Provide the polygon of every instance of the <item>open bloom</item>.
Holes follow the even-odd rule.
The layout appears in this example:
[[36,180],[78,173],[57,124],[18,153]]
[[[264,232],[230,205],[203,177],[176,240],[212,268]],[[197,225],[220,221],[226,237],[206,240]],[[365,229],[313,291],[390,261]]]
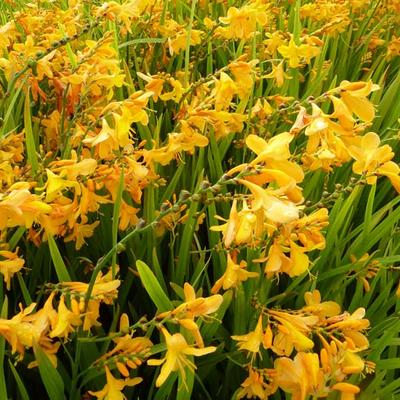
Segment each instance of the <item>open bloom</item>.
[[[18,352],[21,360],[24,357],[25,349],[39,346],[47,355],[54,366],[58,363],[55,354],[57,351],[60,343],[53,343],[50,339],[48,335],[51,326],[53,326],[57,317],[57,312],[53,309],[52,302],[54,298],[54,292],[48,298],[42,308],[36,312],[33,312],[37,303],[31,303],[27,308],[23,309],[17,314],[10,319],[0,319],[0,335],[4,337],[10,344],[12,353]],[[36,363],[31,363],[29,367],[36,365]]]
[[262,323],[262,315],[260,315],[255,330],[243,335],[236,335],[232,336],[232,339],[240,342],[239,347],[240,350],[246,350],[254,354],[259,352],[260,345],[263,341],[264,337]]
[[320,52],[320,48],[316,46],[311,46],[307,44],[302,44],[297,46],[292,36],[288,44],[289,45],[282,45],[278,47],[278,51],[284,58],[288,59],[289,66],[292,68],[296,68],[300,66],[300,65],[303,60],[307,63],[309,63],[311,58],[317,56]]
[[63,337],[67,339],[69,334],[74,331],[75,327],[81,325],[81,320],[80,316],[71,311],[66,307],[65,302],[64,296],[61,296],[58,308],[56,321],[54,327],[49,336],[52,338],[57,337]]
[[225,291],[231,288],[237,288],[241,282],[245,281],[249,278],[260,276],[258,272],[251,272],[246,270],[247,263],[243,260],[238,265],[232,258],[230,254],[228,254],[227,259],[227,267],[225,273],[217,280],[215,284],[211,290],[212,293],[217,293],[222,287]]
[[277,386],[273,384],[269,384],[265,382],[265,378],[263,373],[253,369],[249,367],[249,375],[242,384],[237,396],[237,400],[245,397],[248,399],[257,397],[262,400],[268,398],[268,395],[273,394],[277,390]]
[[305,400],[309,394],[318,397],[326,397],[327,391],[324,384],[324,375],[322,369],[320,368],[318,354],[312,353],[299,352],[294,358],[294,360],[284,357],[279,358],[275,361],[276,377],[276,382],[280,388],[287,392],[292,394],[293,400]]
[[375,116],[375,112],[373,104],[367,99],[371,92],[379,90],[379,85],[373,84],[371,80],[367,82],[350,82],[345,80],[341,82],[340,87],[341,91],[340,93],[341,99],[349,110],[350,112],[355,114],[361,119],[365,121],[369,122],[373,120]]
[[297,352],[310,350],[314,347],[314,343],[308,336],[312,325],[317,322],[317,317],[298,316],[292,315],[282,312],[270,310],[270,312],[273,316],[280,324],[278,327],[279,333],[275,335],[273,342],[272,350],[279,355],[290,355],[295,348]]
[[380,138],[375,132],[369,132],[360,139],[359,145],[354,145],[349,147],[349,152],[353,159],[355,160],[353,164],[353,172],[360,175],[365,174],[366,178],[368,184],[375,184],[377,179],[377,175],[384,175],[388,177],[396,190],[400,193],[400,169],[398,165],[390,160],[394,157],[394,153],[389,145],[384,145],[380,147]]
[[105,368],[107,382],[103,389],[97,392],[89,391],[91,395],[96,397],[101,400],[123,400],[127,398],[125,397],[121,391],[127,386],[134,386],[138,384],[143,380],[139,377],[128,379],[116,379],[111,373],[107,365]]
[[200,297],[196,298],[196,294],[194,289],[187,281],[184,285],[184,289],[185,301],[176,308],[174,310],[165,312],[158,315],[158,319],[162,319],[169,315],[176,318],[182,326],[190,331],[196,342],[199,347],[204,347],[203,340],[198,326],[195,321],[195,318],[207,316],[217,311],[222,303],[223,299],[221,295],[216,294],[212,296],[204,298],[205,297]]
[[162,365],[160,374],[156,381],[156,386],[159,387],[163,384],[171,373],[178,370],[182,377],[185,378],[185,367],[187,367],[193,372],[196,368],[193,362],[187,358],[188,355],[197,356],[205,355],[215,351],[216,347],[212,346],[199,349],[190,346],[186,341],[182,334],[178,333],[171,335],[163,326],[161,330],[166,340],[167,352],[165,357],[161,359],[151,359],[147,361],[149,365],[157,366],[158,365]]
[[10,290],[11,280],[14,274],[21,270],[23,267],[25,262],[22,258],[18,257],[17,253],[5,250],[0,250],[0,272],[3,276],[4,281],[6,285],[7,290]]
[[[98,318],[100,313],[100,303],[104,303],[110,305],[118,295],[118,288],[120,285],[120,280],[116,279],[113,279],[112,272],[112,268],[104,275],[100,272],[95,281],[91,294],[91,298],[87,305],[86,311],[84,315],[83,328],[84,331],[88,331],[94,326],[99,326]],[[82,282],[61,282],[62,287],[70,290],[72,295],[78,295],[75,297],[79,297],[80,301],[79,307],[83,309],[85,308],[83,295],[88,291],[89,284]]]
[[233,243],[237,245],[244,244],[244,243],[249,244],[256,242],[257,238],[261,237],[264,230],[263,210],[259,210],[255,212],[249,209],[246,202],[244,200],[242,210],[237,211],[237,200],[233,199],[228,221],[216,215],[216,219],[227,221],[223,224],[218,226],[212,226],[209,230],[222,232],[223,236],[223,241],[226,248],[229,248]]
[[333,301],[321,302],[321,296],[319,290],[314,290],[311,292],[306,292],[304,296],[306,304],[306,306],[302,308],[305,312],[310,313],[316,315],[322,319],[326,317],[331,317],[339,314],[341,310],[339,304]]
[[295,220],[299,218],[299,211],[295,204],[290,201],[280,198],[276,195],[278,191],[274,191],[269,189],[264,189],[257,185],[239,178],[239,182],[247,187],[251,192],[254,197],[251,209],[254,212],[263,208],[265,217],[271,221],[280,224],[284,224]]

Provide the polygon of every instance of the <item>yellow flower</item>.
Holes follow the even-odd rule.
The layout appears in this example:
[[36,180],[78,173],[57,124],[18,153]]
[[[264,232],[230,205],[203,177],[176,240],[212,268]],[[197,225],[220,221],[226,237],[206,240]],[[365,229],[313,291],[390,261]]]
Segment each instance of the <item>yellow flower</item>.
[[232,259],[230,254],[228,252],[227,259],[227,265],[226,270],[222,276],[218,279],[210,291],[217,294],[221,287],[225,290],[232,288],[237,288],[241,283],[249,278],[258,277],[260,273],[247,271],[246,268],[247,263],[243,260],[238,264]]
[[257,157],[249,164],[253,166],[255,165],[264,164],[270,170],[280,171],[290,177],[296,182],[298,183],[302,181],[304,177],[304,173],[301,167],[294,162],[287,160],[291,157],[289,146],[294,137],[294,135],[288,132],[284,132],[273,137],[267,141],[260,137],[252,134],[247,136],[246,140],[246,144],[251,150],[257,154]]
[[163,326],[161,330],[165,338],[167,349],[166,356],[160,360],[152,359],[147,361],[148,364],[153,366],[162,365],[160,373],[156,381],[156,386],[159,387],[163,384],[171,373],[178,370],[184,380],[185,378],[185,368],[187,367],[193,373],[196,367],[186,356],[190,355],[195,356],[202,356],[214,352],[217,348],[212,346],[199,349],[189,346],[182,334],[178,333],[171,335]]
[[253,151],[257,154],[256,159],[252,161],[251,165],[254,165],[262,163],[267,163],[267,165],[274,169],[278,169],[280,168],[275,168],[268,163],[277,160],[287,160],[290,156],[289,144],[295,136],[287,132],[282,133],[277,135],[270,139],[268,142],[256,135],[251,134],[247,136],[246,141],[246,145]]
[[263,373],[259,372],[253,368],[249,367],[249,375],[241,385],[241,388],[238,393],[236,399],[240,399],[244,398],[244,397],[248,399],[252,398],[257,397],[261,400],[267,399],[269,395],[273,394],[277,389],[276,385],[268,384],[265,382]]
[[329,330],[335,329],[344,330],[342,331],[351,330],[355,330],[357,331],[365,329],[369,327],[369,320],[364,318],[366,311],[364,308],[360,307],[351,314],[347,312],[337,317],[332,317],[328,322],[332,322],[328,327]]
[[233,242],[238,245],[245,243],[251,244],[253,242],[262,235],[264,228],[263,215],[263,211],[261,210],[254,212],[248,208],[247,203],[243,201],[243,209],[239,212],[237,212],[237,201],[235,198],[232,203],[229,219],[227,221],[218,216],[216,218],[227,222],[226,223],[218,226],[212,226],[209,230],[216,231],[221,231],[223,234],[224,247],[229,248]]
[[61,296],[57,312],[57,317],[54,324],[53,329],[49,335],[51,338],[58,337],[67,339],[69,334],[74,331],[74,327],[81,325],[82,323],[80,316],[71,311],[67,308],[65,304],[65,300],[64,296]]
[[265,52],[270,56],[276,55],[277,50],[279,46],[285,44],[285,40],[283,39],[282,34],[279,30],[275,32],[266,32],[264,36],[268,38],[263,41],[263,44],[265,44]]
[[334,111],[331,115],[331,117],[336,118],[337,118],[340,124],[343,128],[347,130],[351,130],[353,128],[355,121],[353,117],[351,112],[343,101],[343,100],[338,98],[335,96],[329,96],[332,102],[334,107]]
[[146,81],[147,83],[145,87],[146,91],[151,92],[152,92],[152,96],[154,101],[158,101],[158,99],[163,91],[163,87],[165,80],[157,77],[156,75],[154,76],[149,76],[144,74],[140,72],[137,72],[137,75],[142,79]]
[[294,347],[298,351],[304,351],[312,349],[314,345],[314,343],[308,336],[313,326],[317,324],[319,320],[317,316],[312,316],[296,315],[285,312],[274,310],[269,310],[268,312],[273,318],[279,322],[278,328],[279,332],[274,337],[272,349],[276,354],[289,356],[292,352]]
[[359,393],[361,389],[357,386],[346,382],[339,382],[341,383],[337,383],[331,387],[332,390],[336,390],[341,392],[341,400],[354,400],[355,398],[355,394]]
[[254,212],[260,209],[262,209],[266,218],[278,224],[286,224],[299,218],[299,211],[295,204],[284,199],[274,196],[274,192],[271,190],[266,190],[257,185],[239,178],[239,182],[247,187],[252,192],[253,198],[251,210]]
[[271,348],[276,354],[281,355],[285,355],[290,356],[294,348],[297,351],[306,351],[311,350],[314,346],[314,342],[310,339],[299,329],[289,322],[278,317],[276,318],[282,324],[277,326],[279,331],[274,337],[273,344]]
[[[112,278],[112,269],[110,268],[108,272],[104,276],[101,271],[97,276],[91,294],[91,298],[95,298],[102,301],[106,304],[112,304],[113,299],[114,299],[119,295],[117,290],[120,285],[120,280]],[[64,287],[68,288],[73,292],[80,294],[86,294],[89,285],[87,283],[79,282],[63,282],[59,284]],[[116,272],[120,269],[117,267]]]
[[302,44],[299,46],[297,46],[292,36],[288,45],[280,45],[278,48],[279,53],[285,58],[289,60],[289,66],[292,68],[297,68],[300,64],[303,58],[308,64],[311,58],[319,54],[320,50],[319,47]]
[[228,39],[248,39],[257,31],[257,23],[261,26],[267,25],[268,17],[266,5],[258,1],[254,1],[243,6],[239,9],[235,7],[229,7],[226,17],[219,17],[219,21],[223,24],[228,26],[222,27],[218,27],[215,31],[215,36],[221,36]]
[[[96,278],[91,294],[91,298],[88,303],[86,311],[84,315],[83,330],[87,331],[91,329],[91,327],[100,325],[98,321],[100,304],[102,302],[106,304],[112,304],[114,299],[118,296],[118,288],[120,285],[120,280],[116,279],[112,279],[112,271],[111,267],[107,274],[104,275],[100,272]],[[63,282],[58,285],[70,289],[72,296],[74,293],[80,295],[80,308],[84,310],[84,304],[83,295],[86,294],[89,284],[82,282]],[[115,271],[118,272],[118,266]]]
[[[181,26],[181,30],[174,35],[173,37],[169,37],[167,41],[170,55],[172,56],[179,53],[186,48],[187,38],[187,31]],[[190,33],[190,45],[192,46],[200,44],[202,40],[202,36],[204,36],[204,32],[200,30],[192,29]]]
[[117,367],[120,373],[125,377],[129,377],[129,369],[135,369],[142,364],[145,358],[147,358],[150,353],[150,349],[153,344],[147,337],[132,337],[133,332],[127,333],[129,330],[129,318],[126,314],[122,314],[120,320],[120,327],[119,332],[126,334],[123,336],[119,336],[113,339],[114,343],[116,344],[114,348],[102,356],[98,361],[109,360],[112,358],[118,360]]
[[[342,125],[329,119],[336,114],[326,115],[315,103],[312,103],[312,115],[307,117],[305,133],[308,138],[306,150],[302,158],[303,163],[312,170],[319,168],[329,171],[332,169],[332,165],[339,166],[351,159],[348,150],[347,142],[352,140],[355,133],[353,130],[353,125],[349,126],[345,124]],[[343,122],[343,119],[338,122]]]
[[0,229],[3,229],[7,227],[24,226],[29,229],[34,222],[38,222],[39,219],[52,211],[52,207],[49,205],[41,201],[39,196],[32,194],[28,189],[30,184],[15,183],[9,188],[9,192],[4,194],[0,194]]
[[341,82],[340,87],[339,85],[341,98],[351,113],[356,114],[361,120],[365,121],[370,122],[374,119],[375,115],[374,107],[371,103],[366,97],[372,92],[380,89],[379,85],[373,84],[371,80],[367,82],[350,82],[345,80]]
[[10,290],[11,280],[14,274],[22,269],[24,265],[25,261],[21,258],[19,258],[16,252],[12,252],[5,250],[0,250],[0,257],[3,259],[0,259],[0,272],[3,276],[4,281],[6,285],[7,290]]
[[295,203],[303,203],[302,189],[296,185],[296,181],[292,175],[288,175],[287,173],[280,170],[263,168],[258,170],[259,173],[245,177],[245,179],[260,186],[264,185],[266,183],[275,183],[281,193],[285,195],[291,201]]
[[223,297],[217,294],[206,298],[202,297],[196,298],[196,294],[194,289],[187,281],[184,285],[184,289],[185,301],[173,310],[162,313],[158,315],[158,319],[162,319],[170,315],[178,319],[179,323],[184,327],[189,330],[195,339],[198,346],[200,347],[204,347],[203,339],[202,339],[198,325],[195,322],[195,318],[204,317],[217,311],[222,303]]
[[220,79],[215,81],[215,107],[216,111],[226,110],[229,107],[233,97],[238,91],[237,87],[234,81],[225,73],[221,71]]
[[117,113],[113,113],[113,116],[115,124],[115,135],[118,142],[119,147],[125,148],[125,147],[130,145],[133,142],[130,138],[131,123],[132,124],[130,111],[124,106],[121,111],[121,115]]
[[397,37],[393,35],[391,40],[389,44],[388,43],[387,54],[387,58],[390,59],[393,57],[398,56],[400,56],[400,37]]
[[258,62],[258,60],[253,60],[249,62],[242,61],[238,60],[231,63],[228,66],[234,77],[238,95],[241,100],[251,93],[253,87],[254,77],[254,73],[253,69]]
[[245,350],[249,352],[254,353],[253,355],[259,352],[260,346],[263,342],[264,336],[263,332],[262,319],[262,315],[260,315],[256,326],[254,330],[244,335],[237,335],[231,336],[233,340],[240,341],[239,348],[241,350]]
[[293,222],[293,230],[296,232],[298,239],[307,251],[310,251],[316,249],[321,249],[325,248],[325,239],[323,235],[320,231],[329,224],[328,220],[329,220],[328,210],[326,208],[322,208]]
[[278,88],[282,87],[285,81],[285,79],[292,79],[292,77],[286,74],[283,67],[283,61],[281,61],[278,65],[272,64],[272,69],[271,73],[268,74],[263,77],[269,79],[274,79],[275,83]]
[[206,315],[211,314],[217,311],[223,301],[223,297],[220,295],[214,295],[206,298],[202,297],[196,298],[196,294],[194,289],[187,281],[184,285],[184,289],[185,301],[171,312],[173,316],[178,316],[192,319],[197,317]]
[[331,301],[323,302],[321,304],[321,296],[319,290],[315,290],[311,292],[306,292],[304,296],[307,305],[302,309],[306,312],[311,313],[316,315],[322,319],[325,317],[331,317],[340,314],[341,309],[339,305],[335,302]]
[[[300,275],[308,269],[309,263],[308,257],[305,253],[306,249],[297,245],[294,241],[290,240],[289,248],[278,241],[280,240],[276,238],[269,249],[268,256],[260,259],[252,260],[255,262],[266,262],[264,271],[268,278],[273,274],[284,272],[285,273],[292,277]],[[290,258],[285,253],[290,251]]]
[[66,180],[59,176],[53,173],[50,169],[46,169],[47,176],[46,189],[46,201],[49,202],[53,201],[56,197],[60,196],[62,191],[68,188],[74,187],[78,192],[80,188],[76,181]]
[[265,119],[272,114],[274,110],[273,109],[272,107],[265,98],[262,99],[258,98],[251,110],[251,118],[257,117],[261,120]]
[[49,357],[53,365],[56,366],[57,360],[55,356],[60,343],[52,343],[47,335],[51,324],[55,322],[57,314],[53,308],[52,303],[54,296],[53,292],[45,302],[43,308],[34,313],[32,313],[37,303],[33,303],[23,310],[20,304],[21,311],[10,319],[0,319],[0,334],[8,341],[12,348],[12,353],[18,352],[22,360],[26,348],[31,348],[36,344],[42,348]]
[[284,391],[292,394],[293,400],[305,400],[310,395],[317,397],[326,397],[327,391],[324,384],[324,379],[323,372],[320,368],[318,354],[299,352],[294,358],[294,360],[284,357],[278,358],[275,362],[275,368],[276,372],[275,381],[278,386]]
[[154,161],[159,163],[162,165],[166,165],[173,159],[178,157],[181,151],[185,151],[193,154],[195,150],[195,147],[203,147],[207,146],[209,142],[207,137],[198,132],[196,128],[191,126],[188,121],[180,120],[181,132],[176,132],[168,134],[168,141],[167,145],[149,150],[144,150],[144,157],[147,163]]
[[366,362],[356,353],[359,350],[353,350],[349,348],[349,344],[347,341],[341,342],[334,337],[329,344],[320,334],[319,336],[323,346],[320,352],[321,365],[323,369],[327,374],[331,374],[335,376],[337,380],[341,381],[345,379],[347,375],[360,373],[364,370]]
[[96,221],[92,224],[81,224],[77,222],[74,224],[72,233],[71,233],[64,238],[64,241],[67,242],[71,241],[75,242],[75,246],[76,250],[80,250],[85,243],[86,245],[85,239],[90,237],[93,236],[94,231],[96,227],[100,224],[100,221]]
[[388,161],[376,169],[376,170],[377,175],[382,175],[388,177],[391,182],[391,183],[397,192],[400,193],[400,168],[397,164],[392,161]]
[[110,158],[114,156],[113,152],[118,150],[119,148],[115,130],[110,127],[105,118],[102,118],[102,128],[96,136],[85,138],[82,142],[86,144],[90,144],[92,147],[96,147],[98,154],[101,159],[106,159]]
[[360,175],[366,175],[367,184],[375,184],[377,179],[376,175],[377,173],[388,176],[391,181],[395,183],[395,187],[399,188],[398,183],[399,177],[398,179],[399,170],[393,162],[390,162],[394,155],[392,148],[388,145],[384,145],[380,147],[380,138],[375,132],[369,132],[362,137],[358,146],[349,146],[349,152],[352,157],[355,160],[353,164],[353,172]]
[[179,80],[177,80],[173,78],[169,78],[167,81],[168,84],[172,86],[172,90],[169,92],[162,94],[159,96],[162,101],[165,101],[172,100],[176,103],[178,103],[182,97],[183,93],[183,87]]
[[97,392],[89,391],[91,395],[96,397],[101,400],[123,400],[127,397],[123,395],[122,390],[127,386],[134,386],[138,384],[142,381],[142,378],[136,377],[137,378],[123,379],[124,380],[117,379],[112,375],[107,365],[105,368],[107,382],[103,389]]
[[57,161],[51,163],[51,171],[55,173],[60,173],[60,176],[65,177],[70,180],[76,180],[78,176],[87,176],[91,175],[95,172],[97,165],[97,161],[92,158],[86,158],[78,162],[78,157],[76,151],[72,149],[71,154],[71,159],[65,159]]

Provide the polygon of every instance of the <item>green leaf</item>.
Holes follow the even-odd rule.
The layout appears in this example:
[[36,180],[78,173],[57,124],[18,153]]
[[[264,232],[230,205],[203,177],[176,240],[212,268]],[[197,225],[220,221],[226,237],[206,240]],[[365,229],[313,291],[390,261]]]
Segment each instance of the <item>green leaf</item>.
[[30,305],[32,303],[32,299],[29,292],[28,288],[27,288],[24,280],[21,273],[19,272],[17,272],[17,277],[21,290],[26,305]]
[[170,199],[175,190],[182,173],[185,169],[185,164],[181,163],[178,167],[175,172],[166,189],[164,190],[163,191],[160,203],[164,202],[166,200]]
[[171,302],[161,287],[151,269],[143,262],[143,261],[139,260],[135,263],[137,268],[143,285],[153,302],[157,307],[160,312],[164,312],[170,310],[174,308]]
[[138,38],[136,39],[124,42],[118,45],[118,47],[119,49],[133,45],[141,44],[156,43],[163,43],[168,39],[164,38]]
[[66,282],[71,281],[71,278],[63,260],[56,243],[53,236],[49,234],[48,237],[48,242],[51,256],[56,272],[59,282]]
[[36,359],[38,363],[39,370],[41,378],[48,394],[50,400],[64,400],[64,383],[57,369],[53,366],[45,352],[35,343],[33,347]]
[[[2,336],[0,336],[0,398],[3,399],[7,399],[7,388],[4,370],[4,365],[5,365],[4,361],[5,355],[5,338]],[[7,318],[8,306],[8,300],[7,296],[5,296],[2,307],[1,312],[1,318]]]
[[8,360],[9,366],[10,369],[14,377],[17,384],[18,389],[22,400],[30,400],[28,393],[24,384],[22,380],[14,366],[10,360]]
[[188,276],[190,257],[190,249],[193,239],[194,232],[197,222],[195,214],[197,212],[198,204],[197,202],[192,202],[189,209],[187,218],[186,222],[184,226],[182,237],[179,248],[178,262],[174,276],[174,281],[180,285],[183,285],[184,279]]
[[[185,366],[184,372],[185,370],[185,374],[183,377],[183,374],[179,374],[178,381],[178,387],[176,400],[183,400],[190,399],[192,394],[195,376],[195,372],[186,367]],[[192,356],[187,356],[188,361],[192,363],[194,362],[194,357]]]
[[24,227],[18,227],[14,233],[13,234],[11,238],[8,242],[9,247],[10,251],[14,250],[17,245],[19,241],[22,237],[25,232],[26,232],[26,228]]
[[148,397],[148,399],[161,400],[168,399],[171,394],[173,387],[174,384],[178,376],[177,372],[172,372],[164,383],[157,391],[156,395],[153,397]]
[[[112,221],[112,244],[113,248],[116,248],[118,241],[118,231],[120,215],[124,185],[124,169],[122,168],[120,175],[119,185],[116,198],[114,203]],[[112,276],[114,280],[116,272],[117,256],[117,251],[115,251],[112,258]]]
[[[26,79],[24,79],[24,81],[20,83],[20,85],[17,90],[9,91],[14,94],[13,95],[3,119],[3,124],[1,128],[1,130],[0,137],[4,137],[7,134],[16,129],[15,123],[13,117],[13,111],[15,114],[15,106],[22,89],[26,81]],[[11,86],[16,83],[13,80],[11,83],[10,81],[10,86]]]
[[394,369],[400,369],[400,358],[391,358],[393,359],[389,359],[379,360],[376,362],[376,365],[377,369],[387,369],[385,370]]

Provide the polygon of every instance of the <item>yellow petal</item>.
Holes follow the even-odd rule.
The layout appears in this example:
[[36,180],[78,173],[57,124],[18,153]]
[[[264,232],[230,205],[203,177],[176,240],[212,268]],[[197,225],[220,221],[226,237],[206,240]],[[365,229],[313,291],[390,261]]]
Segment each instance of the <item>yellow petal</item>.
[[246,139],[246,145],[254,152],[258,155],[259,154],[263,151],[267,149],[267,143],[265,140],[258,136],[253,134],[250,134]]
[[332,389],[347,393],[351,393],[356,394],[360,392],[360,388],[352,384],[344,382],[339,382],[341,383],[336,383],[336,384],[332,386]]
[[362,120],[367,122],[371,122],[375,117],[375,110],[373,105],[367,98],[363,97],[357,97],[345,92],[341,94],[343,100],[348,108],[354,113]]

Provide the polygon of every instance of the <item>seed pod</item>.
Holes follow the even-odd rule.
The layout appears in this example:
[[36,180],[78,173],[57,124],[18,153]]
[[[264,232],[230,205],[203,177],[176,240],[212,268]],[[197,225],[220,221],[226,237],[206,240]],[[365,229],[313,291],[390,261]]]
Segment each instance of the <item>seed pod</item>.
[[31,68],[33,75],[37,76],[37,61],[34,59],[29,59],[27,65]]

